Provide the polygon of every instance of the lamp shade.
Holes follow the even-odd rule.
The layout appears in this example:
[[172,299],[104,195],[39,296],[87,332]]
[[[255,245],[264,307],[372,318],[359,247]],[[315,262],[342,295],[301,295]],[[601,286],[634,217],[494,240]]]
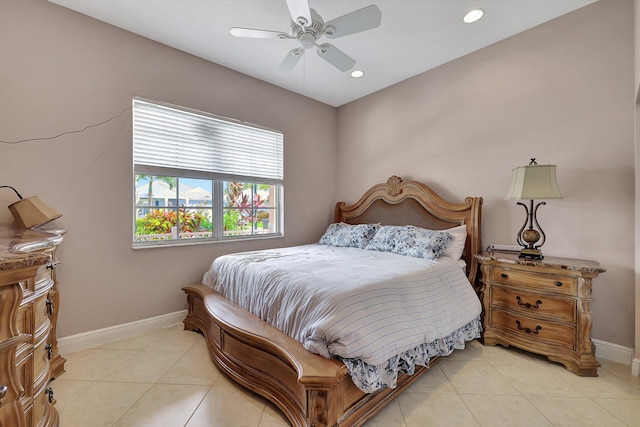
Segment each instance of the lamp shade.
[[556,175],[556,165],[537,165],[532,165],[517,167],[513,169],[511,186],[506,198],[519,200],[552,199],[562,198],[557,182]]
[[20,200],[8,206],[8,208],[14,217],[17,227],[26,229],[42,225],[62,216],[61,214],[41,201],[37,196],[32,196]]

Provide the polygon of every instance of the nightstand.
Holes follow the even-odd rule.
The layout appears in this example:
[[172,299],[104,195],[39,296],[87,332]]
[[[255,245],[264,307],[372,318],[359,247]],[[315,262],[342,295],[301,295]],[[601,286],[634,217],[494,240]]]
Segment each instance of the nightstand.
[[597,376],[597,369],[600,365],[595,356],[595,348],[591,341],[592,319],[590,305],[592,298],[592,280],[605,271],[597,262],[563,258],[546,257],[542,260],[520,259],[517,252],[503,252],[495,251],[476,255],[482,272],[480,293],[483,304],[484,345],[500,344],[506,346],[512,345],[521,349],[547,356],[550,360],[561,363],[569,370],[581,376]]

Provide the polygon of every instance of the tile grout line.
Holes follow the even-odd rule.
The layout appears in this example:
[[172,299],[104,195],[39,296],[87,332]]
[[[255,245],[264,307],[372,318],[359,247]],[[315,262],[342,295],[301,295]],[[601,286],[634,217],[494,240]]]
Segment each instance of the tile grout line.
[[406,417],[403,410],[402,409],[402,404],[401,406],[398,397],[397,397],[393,399],[395,400],[394,401],[398,407],[400,411],[400,413],[402,417],[403,426],[406,427],[407,427],[407,424]]
[[184,425],[184,427],[186,427],[189,423],[202,404],[207,395],[211,392],[214,385],[212,383],[207,391],[203,396],[199,403],[196,406],[189,416]]
[[267,407],[267,401],[263,396],[263,400],[265,400],[260,417],[259,416],[258,422],[256,427],[260,427],[261,422],[264,416],[265,416],[265,412]]
[[610,414],[617,419],[623,424],[626,426],[628,426],[628,425],[625,421],[621,419],[614,413],[610,411],[605,407],[600,404],[595,398],[590,399],[597,405],[605,411]]
[[[144,383],[147,384],[151,384],[151,387],[129,406],[129,408],[110,426],[112,427],[116,425],[130,412],[132,408],[146,396],[153,388],[153,386],[161,384],[159,382],[166,374],[170,370],[196,345],[197,341],[193,341],[195,342],[186,350],[183,353],[157,380],[152,383]],[[147,350],[146,349],[163,337],[171,329],[167,328],[163,328],[164,332],[140,349],[134,350],[136,353],[132,358],[138,356]],[[207,393],[206,392],[197,407],[199,407]],[[194,410],[189,417],[188,422],[196,411]],[[106,377],[99,382],[107,382]]]
[[550,425],[555,426],[556,424],[544,414],[544,412],[529,398],[533,396],[524,395],[523,396],[528,403],[539,413],[540,413],[543,418],[548,421]]

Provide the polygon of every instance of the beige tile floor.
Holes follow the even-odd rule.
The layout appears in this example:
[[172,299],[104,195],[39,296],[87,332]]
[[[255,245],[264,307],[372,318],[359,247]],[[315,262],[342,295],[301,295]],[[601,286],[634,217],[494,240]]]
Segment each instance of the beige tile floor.
[[[134,426],[188,427],[205,426],[256,427],[289,426],[288,422],[276,408],[262,398],[235,385],[216,369],[209,358],[203,337],[196,333],[182,330],[181,324],[139,336],[68,354],[65,373],[52,383],[61,419],[61,427]],[[578,377],[544,358],[516,350],[499,347],[485,347],[474,341],[464,350],[454,352],[450,357],[440,360],[431,370],[368,422],[367,426],[395,427],[458,426],[640,426],[640,378],[631,376],[629,366],[603,361],[597,378]]]

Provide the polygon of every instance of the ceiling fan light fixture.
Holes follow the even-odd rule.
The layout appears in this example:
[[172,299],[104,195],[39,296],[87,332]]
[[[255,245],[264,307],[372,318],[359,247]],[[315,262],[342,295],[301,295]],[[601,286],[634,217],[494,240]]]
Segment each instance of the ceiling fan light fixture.
[[326,23],[317,12],[309,7],[309,0],[285,0],[291,16],[289,32],[237,27],[231,27],[230,34],[236,37],[271,39],[297,39],[301,47],[289,51],[281,63],[276,72],[282,74],[292,71],[305,51],[315,47],[319,56],[337,69],[343,72],[351,70],[355,66],[356,61],[337,47],[328,43],[319,44],[319,38],[324,36],[331,39],[335,39],[380,27],[382,13],[376,5],[371,5],[335,18]]
[[305,34],[301,34],[298,38],[300,43],[304,49],[310,49],[316,46],[316,38],[313,34],[309,33],[303,33]]
[[484,9],[473,9],[466,13],[464,17],[463,16],[463,21],[466,23],[472,23],[476,22],[483,17],[484,13]]
[[360,78],[364,76],[364,72],[361,70],[355,70],[350,73],[351,77],[356,78]]

